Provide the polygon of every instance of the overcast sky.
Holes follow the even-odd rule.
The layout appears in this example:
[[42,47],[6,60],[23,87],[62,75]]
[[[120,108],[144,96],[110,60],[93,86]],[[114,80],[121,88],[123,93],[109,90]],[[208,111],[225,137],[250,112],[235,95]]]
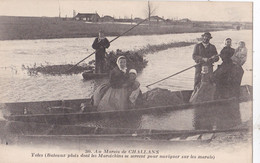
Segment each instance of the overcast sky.
[[[141,0],[137,1],[131,1],[123,0],[119,1],[113,0],[108,0],[104,1],[100,0],[91,1],[85,0],[0,0],[0,15],[17,16],[45,16],[54,17],[59,15],[59,7],[60,5],[61,16],[64,17],[67,15],[68,17],[72,17],[74,11],[84,13],[90,13],[97,12],[101,16],[108,15],[113,16],[117,18],[119,17],[123,18],[126,17],[130,18],[131,16],[145,18],[146,16],[145,11],[147,7],[147,1]],[[177,18],[179,19],[184,18],[188,18],[192,20],[220,21],[252,21],[252,3],[248,2],[183,2],[161,1],[151,1],[152,4],[156,10],[155,15],[166,18]]]

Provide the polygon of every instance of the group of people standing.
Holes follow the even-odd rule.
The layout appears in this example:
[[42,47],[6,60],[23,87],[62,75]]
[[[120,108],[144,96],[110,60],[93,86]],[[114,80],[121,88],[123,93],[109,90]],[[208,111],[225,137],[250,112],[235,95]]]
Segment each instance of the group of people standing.
[[[240,86],[242,78],[244,72],[242,66],[246,62],[247,56],[247,50],[243,41],[239,42],[239,46],[236,50],[232,48],[232,39],[230,38],[225,39],[225,46],[218,55],[216,47],[209,42],[212,37],[210,33],[207,32],[202,35],[202,42],[196,45],[193,52],[192,57],[197,64],[195,68],[195,72],[194,91],[190,99],[191,103],[207,101],[218,99],[234,97],[239,97]],[[141,99],[140,83],[136,80],[137,74],[136,70],[134,69],[129,70],[126,65],[127,60],[123,55],[117,58],[116,66],[110,73],[109,82],[101,85],[95,90],[93,97],[93,105],[96,106],[98,111],[113,110],[123,110],[135,107],[136,103]],[[96,51],[96,60],[95,73],[104,73],[104,67],[106,54],[105,49],[111,46],[109,42],[104,36],[103,32],[100,30],[99,35],[94,41],[92,46]],[[222,64],[213,72],[213,63],[219,61],[219,56],[222,60]]]
[[[234,97],[239,97],[239,94],[241,82],[244,71],[242,65],[246,62],[247,56],[247,50],[245,46],[245,42],[240,41],[237,49],[232,49],[232,39],[230,38],[225,39],[225,45],[219,54],[218,54],[215,46],[209,42],[212,37],[210,33],[207,32],[202,35],[202,42],[196,45],[192,56],[195,62],[199,64],[195,67],[195,72],[194,91],[190,100],[190,102],[199,102],[217,99],[220,99]],[[214,71],[213,70],[213,63],[218,61],[220,56],[222,60],[222,64]]]

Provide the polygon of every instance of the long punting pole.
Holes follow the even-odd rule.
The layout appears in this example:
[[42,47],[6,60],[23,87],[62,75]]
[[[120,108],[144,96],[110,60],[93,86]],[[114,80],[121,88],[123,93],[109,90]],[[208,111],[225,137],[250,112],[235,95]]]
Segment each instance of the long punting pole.
[[[199,64],[196,64],[185,69],[176,73],[169,76],[160,80],[146,86],[147,87],[149,87],[150,86],[158,83],[172,77],[186,71],[196,66],[201,64],[202,63],[197,63]],[[219,54],[217,55],[213,56],[216,57],[220,56],[220,54]]]
[[194,65],[189,67],[183,70],[169,76],[160,80],[146,86],[147,87],[151,86],[152,85],[156,84],[167,79],[179,74],[192,68],[200,64],[196,64]]
[[[128,30],[116,37],[110,41],[108,42],[111,43],[120,37],[124,35],[133,29],[138,26],[142,23],[146,21],[148,19],[144,19],[144,20],[140,22],[134,26],[132,27]],[[82,62],[94,54],[96,53],[94,52],[92,52],[92,53],[77,63],[65,72],[69,72],[71,70],[80,63]]]

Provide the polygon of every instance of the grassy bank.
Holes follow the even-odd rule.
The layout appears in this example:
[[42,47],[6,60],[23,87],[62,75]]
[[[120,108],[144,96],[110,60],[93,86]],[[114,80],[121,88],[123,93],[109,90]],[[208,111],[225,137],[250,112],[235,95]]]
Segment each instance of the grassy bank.
[[[136,69],[139,72],[143,70],[147,64],[148,61],[144,59],[145,54],[158,52],[159,51],[166,50],[170,48],[189,46],[193,44],[195,44],[195,42],[176,42],[174,43],[163,44],[157,45],[148,45],[145,47],[138,50],[132,51],[122,51],[118,49],[117,51],[111,51],[108,55],[109,57],[107,58],[108,64],[106,68],[108,71],[112,69],[116,66],[116,58],[122,55],[126,57],[127,59],[127,67],[131,69],[132,68]],[[66,71],[69,69],[73,66],[73,64],[55,65],[38,65],[34,64],[33,66],[27,66],[23,65],[21,69],[27,70],[28,74],[31,75],[36,75],[39,73],[49,75],[59,75],[66,74],[68,75],[82,73],[82,72],[87,70],[91,71],[94,70],[94,66],[95,62],[94,59],[87,64],[83,65],[79,65],[75,67],[70,71]]]
[[[92,37],[97,36],[97,32],[101,29],[105,32],[107,36],[116,36],[123,33],[135,25],[127,24],[118,24],[114,23],[98,24],[86,23],[82,21],[64,20],[59,18],[41,17],[18,17],[4,16],[0,16],[0,40],[8,40],[31,39],[41,39],[64,38],[71,38]],[[182,33],[189,33],[211,31],[223,30],[227,28],[224,28],[211,26],[197,27],[190,24],[183,24],[179,25],[154,25],[150,26],[146,25],[140,25],[125,35],[144,35],[159,34]]]

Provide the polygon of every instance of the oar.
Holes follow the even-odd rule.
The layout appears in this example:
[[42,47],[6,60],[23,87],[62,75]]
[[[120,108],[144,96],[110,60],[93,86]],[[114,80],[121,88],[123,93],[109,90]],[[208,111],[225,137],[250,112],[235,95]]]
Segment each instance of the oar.
[[[196,64],[185,69],[176,73],[169,76],[160,80],[146,86],[147,87],[148,87],[155,84],[165,80],[179,74],[188,70],[196,66],[201,64],[202,63],[197,63],[199,64]],[[220,56],[220,54],[216,55],[213,57],[212,55],[213,58],[216,57]]]
[[[124,35],[130,31],[134,28],[136,27],[147,20],[147,18],[145,19],[134,26],[129,29],[123,33],[119,35],[110,41],[108,42],[111,43],[120,37]],[[65,72],[68,72],[78,65],[79,64],[94,54],[95,54],[95,51],[89,55],[77,63],[69,69]]]

